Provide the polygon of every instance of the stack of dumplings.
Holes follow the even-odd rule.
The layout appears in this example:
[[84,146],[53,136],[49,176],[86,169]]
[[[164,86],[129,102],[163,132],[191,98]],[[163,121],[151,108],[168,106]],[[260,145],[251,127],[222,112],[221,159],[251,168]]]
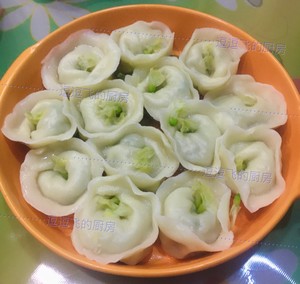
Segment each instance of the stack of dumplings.
[[[288,121],[285,97],[272,86],[257,82],[249,75],[237,74],[239,62],[247,50],[243,42],[224,31],[213,28],[196,28],[178,57],[173,54],[175,36],[168,26],[161,22],[138,21],[105,34],[87,30],[77,31],[51,50],[42,62],[41,78],[45,89],[31,94],[18,103],[5,120],[2,131],[8,139],[25,144],[30,148],[20,169],[21,188],[24,198],[30,205],[44,214],[59,217],[71,215],[75,219],[71,239],[77,252],[102,264],[121,262],[131,265],[139,264],[151,253],[153,245],[159,239],[163,250],[169,255],[177,259],[199,256],[204,252],[213,252],[227,250],[234,243],[234,227],[241,207],[252,213],[272,203],[283,193],[286,185],[281,173],[281,137],[275,129]],[[234,47],[228,47],[223,44],[224,40],[237,42]]]

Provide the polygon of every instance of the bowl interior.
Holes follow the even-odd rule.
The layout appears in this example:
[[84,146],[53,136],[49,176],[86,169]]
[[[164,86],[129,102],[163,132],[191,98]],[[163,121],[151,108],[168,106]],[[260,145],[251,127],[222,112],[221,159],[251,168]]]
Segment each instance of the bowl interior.
[[300,105],[298,93],[287,73],[272,55],[264,50],[252,37],[239,29],[214,17],[194,11],[177,7],[158,5],[132,5],[105,10],[90,14],[72,22],[57,30],[40,42],[25,52],[10,69],[3,78],[0,85],[0,125],[3,125],[4,118],[12,109],[17,102],[32,92],[43,89],[40,76],[41,62],[51,48],[61,42],[71,33],[84,28],[92,29],[97,32],[109,33],[113,30],[139,20],[149,21],[156,20],[164,22],[175,32],[175,38],[174,51],[178,54],[189,39],[194,29],[201,27],[213,27],[222,29],[243,40],[252,49],[241,58],[239,73],[250,74],[258,81],[272,85],[285,95],[288,108],[288,121],[285,126],[278,128],[283,140],[282,147],[283,175],[286,181],[286,189],[283,195],[271,205],[254,214],[249,214],[243,209],[238,218],[235,230],[235,240],[233,245],[229,250],[180,261],[165,255],[157,242],[150,257],[141,264],[134,266],[130,266],[119,264],[101,265],[80,255],[74,250],[69,236],[72,229],[72,216],[61,218],[53,218],[46,216],[29,206],[23,199],[19,183],[19,170],[27,150],[25,146],[8,140],[0,133],[1,156],[0,173],[0,182],[3,195],[11,209],[31,234],[56,253],[80,265],[103,272],[121,275],[151,277],[183,274],[212,267],[236,256],[260,241],[279,221],[299,194],[300,167],[296,166],[300,158],[300,151],[291,151],[300,145],[299,111]]

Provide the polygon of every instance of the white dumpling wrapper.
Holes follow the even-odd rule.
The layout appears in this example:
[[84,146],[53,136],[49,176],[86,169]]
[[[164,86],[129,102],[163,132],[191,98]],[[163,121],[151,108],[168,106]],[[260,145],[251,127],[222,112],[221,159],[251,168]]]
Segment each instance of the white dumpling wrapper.
[[125,62],[134,67],[155,63],[155,61],[164,56],[171,54],[174,40],[174,34],[166,24],[158,21],[147,22],[143,21],[137,21],[132,24],[115,30],[111,34],[112,39],[117,43],[121,50],[121,61]]
[[[200,92],[204,94],[208,91],[219,87],[225,84],[233,74],[236,74],[241,57],[247,50],[243,42],[224,31],[214,28],[200,28],[195,29],[190,39],[183,49],[179,57],[179,59],[183,62],[193,81],[194,85],[198,88]],[[226,46],[226,43],[230,43],[235,41],[235,46]]]
[[[74,213],[83,201],[87,190],[87,186],[90,180],[94,178],[102,175],[104,170],[101,158],[93,148],[83,141],[77,138],[72,138],[67,141],[53,143],[41,148],[31,150],[26,154],[25,159],[21,166],[20,173],[20,180],[22,193],[25,200],[33,207],[46,215],[57,216],[65,216]],[[60,160],[57,162],[62,164],[56,167],[54,158]],[[62,172],[68,176],[63,177]]]
[[[136,87],[143,93],[144,99],[144,105],[147,111],[154,119],[159,120],[159,116],[162,110],[168,107],[171,101],[179,99],[192,99],[199,100],[199,95],[197,90],[193,87],[193,83],[189,75],[186,71],[181,61],[179,61],[177,57],[169,56],[159,59],[151,68],[145,67],[135,68],[132,75],[128,75],[124,78],[126,82]],[[160,84],[159,88],[154,92],[150,92],[148,88],[151,88],[151,69],[155,72],[159,72],[164,79]]]
[[6,116],[2,129],[2,133],[8,138],[13,141],[21,142],[31,147],[40,147],[58,141],[62,141],[70,139],[75,133],[77,128],[76,123],[73,117],[69,112],[68,107],[68,100],[64,91],[44,90],[32,93],[16,104],[12,112]]
[[[75,119],[76,120],[78,129],[82,137],[87,138],[93,138],[112,132],[119,130],[127,125],[140,122],[143,117],[143,95],[135,88],[127,84],[123,81],[119,79],[113,80],[105,80],[100,87],[88,96],[79,92],[75,91],[70,95],[70,106],[71,112]],[[116,107],[120,109],[122,117],[117,117]],[[106,118],[106,114],[111,115],[111,118]]]
[[121,53],[119,48],[117,45],[108,34],[100,33],[96,33],[91,30],[85,29],[73,33],[67,37],[64,41],[53,48],[42,61],[42,68],[41,73],[43,84],[47,89],[59,89],[63,88],[68,90],[76,88],[88,89],[92,89],[100,85],[102,81],[110,77],[116,70],[119,64]]
[[[229,248],[232,245],[234,236],[232,231],[230,231],[230,225],[229,210],[231,191],[223,182],[215,177],[205,177],[199,173],[186,171],[163,182],[156,193],[161,203],[161,214],[158,218],[158,223],[160,231],[160,239],[164,250],[170,255],[178,259],[182,259],[199,252],[211,252],[222,251]],[[194,211],[193,186],[199,182],[210,190],[211,202],[207,202],[204,211],[200,213]]]
[[280,135],[274,130],[263,127],[257,127],[246,130],[236,127],[230,127],[217,142],[217,146],[226,183],[234,193],[239,193],[244,206],[252,213],[260,209],[269,205],[282,195],[285,189],[285,181],[281,172],[282,163],[281,158],[281,144],[282,140]]
[[[222,135],[220,130],[215,122],[213,118],[217,113],[214,107],[208,103],[198,100],[197,101],[191,100],[184,101],[176,101],[161,115],[160,120],[161,128],[168,138],[180,163],[188,170],[206,172],[206,173],[215,174],[220,170],[220,161],[215,147],[216,139]],[[179,110],[187,114],[186,119],[191,121],[196,130],[190,133],[183,133],[174,126],[170,126],[170,120],[176,113]]]
[[[119,174],[121,171],[123,175],[128,175],[140,189],[150,191],[155,191],[163,179],[172,176],[176,171],[179,166],[179,163],[168,140],[160,130],[150,126],[142,126],[139,124],[131,124],[114,133],[108,133],[104,136],[96,138],[88,139],[87,142],[95,146],[98,152],[104,160],[104,166],[106,174],[111,175]],[[141,163],[135,156],[141,154]],[[148,149],[151,153],[148,159],[147,154]],[[145,158],[142,156],[145,149]]]
[[284,95],[270,85],[256,82],[252,76],[248,75],[233,75],[227,83],[222,88],[210,91],[204,96],[204,101],[208,101],[216,107],[219,111],[219,115],[214,118],[218,124],[222,129],[224,131],[234,125],[238,126],[245,129],[258,126],[263,126],[271,128],[275,128],[285,124],[287,120],[287,107]]
[[[157,240],[158,234],[158,227],[156,218],[160,210],[159,202],[155,194],[151,192],[143,192],[137,188],[127,176],[116,175],[96,178],[89,183],[87,197],[82,205],[74,214],[74,225],[71,237],[73,245],[78,252],[88,258],[103,264],[114,263],[120,261],[131,265],[135,265],[145,258],[151,251],[153,243]],[[112,198],[117,198],[117,202],[113,202],[112,206],[103,204],[108,199],[112,200]]]

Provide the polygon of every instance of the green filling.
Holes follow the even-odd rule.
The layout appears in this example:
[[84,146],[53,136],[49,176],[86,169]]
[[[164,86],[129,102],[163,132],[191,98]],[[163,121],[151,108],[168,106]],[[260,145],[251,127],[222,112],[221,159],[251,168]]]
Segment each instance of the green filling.
[[197,182],[192,186],[193,194],[193,205],[192,210],[198,214],[200,214],[204,212],[208,209],[208,207],[214,203],[214,197],[212,192],[211,189],[202,183],[201,182]]
[[207,75],[211,76],[215,71],[214,57],[213,50],[213,45],[211,44],[207,44],[204,49],[202,53],[202,58],[205,65],[205,71]]
[[169,124],[170,126],[175,127],[177,124],[178,126],[178,118],[174,117],[169,117]]
[[51,157],[51,159],[53,163],[53,170],[58,173],[66,180],[68,179],[68,173],[66,169],[67,160],[60,157],[54,154]]
[[148,46],[143,49],[143,54],[152,54],[158,52],[162,47],[162,42],[161,38],[156,38],[154,42],[152,42],[154,43]]
[[97,61],[95,57],[91,55],[85,55],[87,54],[79,56],[79,57],[77,61],[77,67],[78,69],[83,71],[92,72],[96,66],[97,65]]
[[179,109],[177,110],[176,110],[174,115],[169,117],[168,121],[169,125],[176,128],[176,130],[182,133],[193,133],[197,131],[198,129],[198,123],[186,117],[188,116],[183,109]]
[[233,199],[233,205],[237,207],[240,206],[241,200],[240,194],[236,194]]
[[234,196],[232,205],[230,211],[231,223],[231,227],[233,227],[234,226],[239,212],[241,208],[241,199],[240,194],[235,194]]
[[102,101],[101,100],[97,106],[97,111],[99,115],[104,121],[106,125],[114,125],[120,123],[126,116],[126,103],[124,102],[103,101]]
[[239,157],[236,157],[234,161],[236,166],[236,168],[238,172],[246,170],[247,166],[247,161]]
[[35,131],[39,122],[43,116],[43,112],[32,113],[30,112],[26,112],[25,115],[26,119],[29,121],[32,126],[33,126],[33,127]]
[[148,84],[146,90],[146,91],[150,93],[154,93],[164,87],[164,84],[166,79],[162,72],[158,70],[152,68],[149,73],[148,80]]
[[152,147],[146,146],[142,148],[135,151],[133,155],[133,164],[134,168],[142,172],[146,173],[150,173],[153,169],[152,160],[156,157],[155,152]]
[[251,95],[243,95],[242,98],[242,102],[243,102],[245,106],[250,107],[254,106],[257,102],[257,98]]
[[118,73],[117,72],[115,76],[117,80],[118,79],[124,80],[126,75],[125,73],[119,72]]
[[117,69],[114,73],[113,76],[114,78],[124,80],[126,75],[132,75],[133,71],[133,68],[128,64],[124,62],[120,62],[120,63]]
[[131,213],[131,208],[120,200],[118,196],[114,195],[108,195],[106,196],[99,196],[98,195],[96,205],[97,203],[97,210],[102,211],[104,216],[107,217],[117,217],[121,219],[127,219],[128,217]]

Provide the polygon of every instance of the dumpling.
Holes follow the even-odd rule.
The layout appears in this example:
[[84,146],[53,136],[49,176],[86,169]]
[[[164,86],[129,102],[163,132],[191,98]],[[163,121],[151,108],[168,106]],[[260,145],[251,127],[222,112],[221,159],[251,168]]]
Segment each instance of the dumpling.
[[119,65],[121,53],[119,48],[116,43],[112,40],[108,34],[100,33],[96,33],[91,30],[80,30],[73,33],[61,43],[54,47],[42,61],[42,68],[41,75],[44,86],[48,89],[59,89],[63,88],[69,90],[76,88],[87,89],[87,90],[97,87],[105,79],[109,78],[115,71]]
[[132,24],[115,30],[111,34],[112,39],[117,43],[121,50],[121,61],[126,63],[133,67],[150,64],[152,64],[161,57],[171,54],[174,40],[174,34],[167,25],[158,21],[147,22],[143,21],[137,21]]
[[70,98],[72,114],[76,120],[79,131],[82,136],[86,138],[96,137],[102,134],[115,131],[129,124],[140,122],[143,117],[143,98],[141,93],[135,88],[125,83],[119,79],[107,80],[103,82],[101,88],[99,88],[89,96],[85,97],[83,93],[82,97],[78,97],[79,93],[75,91],[76,92],[71,93]]
[[43,90],[31,94],[16,104],[13,110],[5,119],[2,131],[5,136],[11,140],[23,143],[31,147],[37,147],[46,145],[56,141],[61,141],[70,139],[76,133],[76,123],[73,117],[68,110],[68,100],[65,93],[63,91]]
[[221,251],[229,248],[233,242],[233,233],[230,229],[230,224],[229,211],[231,191],[227,186],[215,177],[205,177],[201,174],[194,172],[186,171],[163,182],[156,192],[161,204],[161,214],[158,218],[158,223],[160,231],[160,239],[162,244],[162,248],[170,255],[176,258],[181,259],[185,258],[200,252],[212,252]]
[[[205,94],[204,101],[211,102],[219,111],[219,115],[215,117],[217,122],[223,130],[225,130],[233,125],[236,125],[242,128],[248,128],[258,126],[265,126],[271,128],[277,127],[286,123],[287,119],[287,108],[284,96],[271,85],[256,82],[252,76],[248,75],[233,75],[226,85],[219,89],[213,90]],[[225,121],[225,115],[227,119]]]
[[77,138],[72,138],[67,141],[53,143],[44,147],[32,150],[27,153],[24,161],[21,166],[20,173],[20,180],[22,193],[25,200],[34,208],[45,214],[53,216],[65,216],[74,213],[84,199],[87,190],[87,186],[91,179],[102,175],[104,170],[101,158],[93,148],[83,141]]
[[129,176],[138,187],[143,190],[155,191],[164,178],[172,176],[177,170],[179,163],[175,156],[167,139],[161,131],[153,127],[147,126],[142,126],[139,124],[131,124],[121,129],[120,131],[96,138],[88,139],[87,142],[93,144],[96,148],[99,154],[103,157],[105,170],[108,175],[112,175],[121,173]]
[[185,101],[176,101],[161,115],[160,120],[161,128],[168,138],[180,162],[186,169],[194,171],[209,172],[212,174],[216,174],[220,168],[220,162],[216,148],[215,150],[216,139],[221,136],[221,132],[212,117],[216,114],[216,110],[208,103],[201,101],[187,100]]
[[159,121],[159,116],[162,110],[163,109],[169,106],[170,102],[179,99],[192,99],[199,100],[199,96],[198,92],[194,87],[189,75],[184,69],[184,67],[177,57],[169,56],[168,57],[164,57],[158,60],[157,63],[150,68],[146,67],[135,68],[132,75],[128,75],[124,78],[126,82],[135,86],[143,93],[144,99],[144,105],[149,114],[155,119]]
[[224,172],[225,181],[234,193],[240,194],[241,199],[245,207],[252,213],[263,207],[270,205],[274,201],[284,192],[285,186],[285,182],[281,173],[281,136],[274,130],[263,127],[258,127],[246,130],[236,127],[230,127],[217,142],[217,147]]
[[151,247],[158,237],[158,228],[156,218],[160,209],[158,200],[155,194],[151,192],[142,192],[136,187],[128,177],[118,175],[110,176],[96,178],[89,183],[87,197],[82,205],[74,214],[74,225],[71,237],[73,245],[78,252],[88,258],[104,264],[113,263],[120,261],[131,265],[135,265],[145,258],[151,251]]
[[[245,46],[242,42],[225,31],[213,28],[199,28],[194,30],[191,38],[185,46],[180,55],[179,58],[185,65],[192,79],[194,84],[203,95],[209,90],[220,87],[226,83],[232,75],[236,73],[238,68],[239,62],[241,57],[247,50]],[[226,43],[234,42],[234,45],[228,47]]]

